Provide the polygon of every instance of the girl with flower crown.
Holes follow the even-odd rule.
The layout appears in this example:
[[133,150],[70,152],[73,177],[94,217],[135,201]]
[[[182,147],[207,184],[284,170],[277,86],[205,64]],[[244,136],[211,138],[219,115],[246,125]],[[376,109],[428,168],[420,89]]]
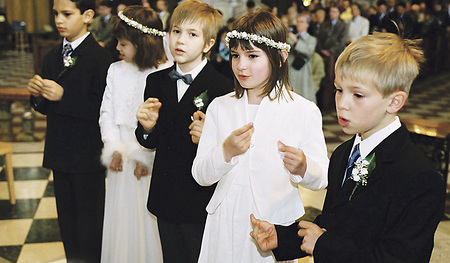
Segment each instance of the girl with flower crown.
[[226,39],[230,49],[230,57],[235,83],[235,91],[212,101],[207,111],[202,135],[192,169],[195,180],[202,186],[217,184],[214,194],[207,207],[208,214],[202,244],[199,262],[275,262],[271,253],[259,251],[249,234],[252,229],[250,214],[283,225],[289,225],[304,214],[304,207],[297,188],[298,185],[314,190],[323,189],[327,184],[326,174],[328,166],[327,152],[322,129],[321,113],[315,104],[294,93],[289,85],[287,57],[290,47],[286,42],[286,29],[278,18],[266,11],[249,14],[236,20]]
[[100,112],[100,128],[104,146],[102,154],[102,162],[108,169],[107,175],[106,196],[102,249],[102,262],[162,262],[162,254],[157,225],[155,217],[147,211],[146,205],[150,182],[154,152],[142,148],[135,139],[134,131],[137,125],[136,113],[139,105],[143,103],[143,96],[147,75],[155,71],[169,67],[172,63],[168,62],[163,45],[163,39],[166,33],[162,31],[162,23],[154,10],[140,6],[130,6],[113,18],[112,23],[113,33],[118,41],[117,48],[123,60],[112,64],[108,70],[107,83]]

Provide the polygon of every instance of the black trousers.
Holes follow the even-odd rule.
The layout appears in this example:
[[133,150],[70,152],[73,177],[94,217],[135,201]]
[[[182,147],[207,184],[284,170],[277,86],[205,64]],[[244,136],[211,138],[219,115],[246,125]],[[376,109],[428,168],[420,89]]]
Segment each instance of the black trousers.
[[67,262],[78,262],[83,263],[100,262],[105,198],[105,171],[100,171],[93,173],[69,173],[53,171],[55,195],[56,199],[59,228],[66,255]]
[[159,218],[157,219],[163,254],[164,263],[177,263],[181,262],[188,263],[197,263],[200,252],[202,238],[205,224],[182,223],[178,224],[166,222],[165,220]]

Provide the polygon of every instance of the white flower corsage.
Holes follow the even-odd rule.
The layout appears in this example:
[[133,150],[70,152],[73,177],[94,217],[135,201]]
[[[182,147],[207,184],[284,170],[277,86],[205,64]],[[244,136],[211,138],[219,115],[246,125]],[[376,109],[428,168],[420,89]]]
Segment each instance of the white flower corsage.
[[74,66],[76,62],[76,57],[73,57],[73,59],[70,55],[63,58],[63,63],[65,68],[70,68]]
[[355,185],[351,194],[349,198],[349,202],[350,201],[358,186],[360,185],[365,186],[367,185],[367,181],[370,174],[372,172],[376,165],[375,153],[374,153],[361,160],[357,162],[356,162],[352,170],[351,179],[356,182],[356,185]]
[[207,91],[204,92],[199,95],[200,96],[194,97],[194,98],[193,102],[195,106],[196,106],[198,110],[201,110],[207,105],[208,101]]

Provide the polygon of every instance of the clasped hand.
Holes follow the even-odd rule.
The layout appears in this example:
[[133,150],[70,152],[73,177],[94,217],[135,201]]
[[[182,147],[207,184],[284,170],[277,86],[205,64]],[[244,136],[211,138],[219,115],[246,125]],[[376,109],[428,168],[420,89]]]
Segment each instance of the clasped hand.
[[[259,249],[264,252],[274,249],[278,247],[278,239],[276,229],[274,225],[269,223],[270,222],[260,220],[255,218],[251,213],[250,218],[253,228],[253,229],[250,235],[255,241]],[[302,240],[302,244],[299,249],[300,249],[311,255],[313,254],[314,248],[316,243],[318,239],[326,230],[311,222],[305,221],[300,221],[298,225],[299,228],[298,235]]]
[[43,97],[51,101],[57,101],[61,100],[62,96],[63,96],[64,90],[59,84],[52,80],[47,79],[43,79],[38,75],[34,75],[29,81],[27,85],[27,89],[31,94],[33,96],[37,97],[41,95]]

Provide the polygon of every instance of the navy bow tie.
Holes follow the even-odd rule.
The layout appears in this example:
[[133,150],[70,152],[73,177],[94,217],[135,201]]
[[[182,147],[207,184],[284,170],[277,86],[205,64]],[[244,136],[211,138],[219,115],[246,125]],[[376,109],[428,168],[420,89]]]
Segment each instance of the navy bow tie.
[[174,69],[169,73],[169,77],[173,80],[175,80],[182,79],[185,84],[190,85],[193,81],[191,74],[187,74],[183,75],[178,72]]

